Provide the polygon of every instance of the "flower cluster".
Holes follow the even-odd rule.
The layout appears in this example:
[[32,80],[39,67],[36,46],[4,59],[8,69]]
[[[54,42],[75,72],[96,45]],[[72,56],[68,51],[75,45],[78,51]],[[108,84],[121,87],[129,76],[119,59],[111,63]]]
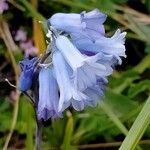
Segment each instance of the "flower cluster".
[[106,37],[103,23],[105,22],[107,16],[96,9],[87,13],[83,12],[80,14],[70,13],[72,14],[58,13],[53,15],[48,21],[49,26],[50,30],[48,35],[50,36],[51,42],[51,53],[50,57],[47,61],[52,60],[49,63],[39,64],[42,67],[39,73],[39,100],[37,110],[37,115],[39,120],[43,119],[47,120],[51,118],[61,117],[64,110],[71,106],[78,111],[84,110],[83,109],[88,106],[96,106],[97,102],[103,95],[107,82],[107,77],[112,74],[114,65],[122,64],[121,57],[126,57],[125,52],[125,45],[124,47],[125,37],[126,33],[119,30],[118,29],[112,37]]

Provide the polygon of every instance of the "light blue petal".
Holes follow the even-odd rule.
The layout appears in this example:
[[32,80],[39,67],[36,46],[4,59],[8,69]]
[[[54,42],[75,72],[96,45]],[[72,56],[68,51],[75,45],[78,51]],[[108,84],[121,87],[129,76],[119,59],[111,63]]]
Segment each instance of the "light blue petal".
[[38,111],[38,118],[39,120],[43,119],[45,121],[51,118],[61,117],[61,113],[58,113],[58,108],[59,96],[57,84],[55,79],[53,75],[52,69],[50,68],[42,68],[39,75],[39,94]]
[[86,107],[89,106],[95,107],[98,101],[101,100],[104,95],[104,93],[106,85],[106,79],[102,78],[100,78],[97,80],[97,84],[91,87],[88,88],[84,91],[84,95],[85,93],[89,98],[86,102],[85,100],[85,105]]
[[63,111],[68,107],[70,106],[70,100],[72,97],[72,93],[68,91],[72,90],[71,89],[71,83],[70,83],[68,74],[65,64],[64,60],[60,53],[56,50],[53,54],[53,59],[54,71],[54,75],[57,81],[59,88],[60,94],[59,105],[58,107],[59,111]]
[[80,30],[85,27],[84,23],[83,25],[80,18],[80,14],[70,13],[71,14],[61,13],[57,13],[53,15],[49,20],[50,24],[55,28],[59,30],[62,30],[66,32],[77,32],[75,31]]
[[72,106],[76,111],[80,111],[84,109],[85,106],[84,101],[79,101],[75,100],[73,101],[72,102]]
[[107,17],[106,15],[102,13],[97,9],[96,9],[92,11],[85,13],[87,12],[82,12],[81,15],[81,22],[85,22],[86,26],[86,28],[90,33],[92,30],[97,32],[103,35],[105,34],[105,30],[103,25],[102,25],[105,21]]
[[84,101],[73,101],[72,106],[73,106],[75,110],[79,111],[84,110],[82,109],[89,106],[94,107],[97,105],[98,101],[100,101],[104,95],[104,92],[106,85],[105,81],[101,78],[97,83],[97,84],[91,87],[86,88],[83,92],[87,97],[88,95],[88,98],[83,100]]
[[90,23],[92,22],[96,24],[102,24],[106,21],[107,15],[106,15],[98,10],[99,9],[95,9],[89,12],[83,11],[81,14],[81,18],[82,22],[86,22],[88,24],[89,23],[89,25],[87,25],[87,26],[92,28],[93,30],[94,26],[91,26]]

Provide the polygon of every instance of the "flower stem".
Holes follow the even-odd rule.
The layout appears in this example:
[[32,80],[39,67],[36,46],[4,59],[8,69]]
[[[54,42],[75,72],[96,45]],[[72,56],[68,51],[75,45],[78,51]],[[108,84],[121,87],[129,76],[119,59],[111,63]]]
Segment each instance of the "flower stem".
[[36,136],[35,143],[35,150],[41,150],[41,146],[42,136],[42,126],[41,122],[37,121],[36,130],[36,134],[35,138]]

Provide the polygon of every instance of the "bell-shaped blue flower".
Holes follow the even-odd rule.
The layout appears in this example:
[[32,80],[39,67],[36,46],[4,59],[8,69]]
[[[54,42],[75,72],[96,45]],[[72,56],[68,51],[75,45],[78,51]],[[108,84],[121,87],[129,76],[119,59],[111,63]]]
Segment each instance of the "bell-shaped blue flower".
[[113,72],[106,72],[106,67],[100,63],[98,63],[99,57],[100,59],[99,54],[92,56],[89,57],[85,55],[82,55],[80,51],[73,45],[67,37],[63,36],[59,36],[56,40],[56,45],[59,51],[61,52],[65,59],[67,63],[68,63],[72,70],[72,78],[75,88],[82,91],[88,87],[89,87],[93,86],[96,82],[96,77],[99,76],[106,76],[111,74]]
[[24,91],[26,91],[30,89],[32,85],[32,82],[34,73],[35,65],[36,67],[37,58],[34,58],[30,60],[27,58],[24,59],[24,60],[20,62],[21,72],[22,70],[19,80],[19,90]]
[[[61,112],[65,110],[65,109],[71,105],[77,110],[82,110],[84,107],[84,100],[87,100],[88,98],[87,96],[77,89],[75,87],[72,80],[70,75],[71,73],[71,69],[69,65],[66,62],[64,58],[61,53],[57,50],[55,50],[53,54],[53,59],[54,71],[55,75],[59,88],[60,94],[58,110]],[[76,103],[77,102],[81,104],[77,107],[74,107],[74,103]]]
[[103,24],[105,21],[107,16],[99,11],[100,10],[96,9],[87,13],[85,11],[80,14],[72,13],[68,14],[64,13],[58,13],[53,15],[49,20],[50,24],[55,28],[59,30],[63,31],[70,34],[71,36],[76,37],[81,37],[81,36],[90,38],[91,39],[95,39],[93,38],[98,37],[105,34],[105,30]]
[[61,113],[59,112],[58,112],[59,94],[57,83],[53,75],[53,71],[51,67],[50,69],[49,67],[47,68],[42,68],[39,74],[39,98],[37,114],[39,120],[43,120],[42,119],[45,121],[51,118],[61,117]]
[[120,56],[125,57],[126,57],[125,51],[125,47],[124,42],[125,44],[125,38],[126,32],[122,32],[118,29],[115,33],[111,38],[107,38],[103,36],[100,37],[93,42],[93,41],[88,38],[84,37],[86,38],[73,38],[72,41],[75,46],[81,51],[87,51],[95,53],[103,52],[104,54],[111,55],[116,58],[119,62],[120,65],[121,63],[121,61]]
[[82,30],[80,29],[85,28],[85,24],[81,22],[80,15],[80,14],[71,13],[69,14],[61,13],[57,13],[53,15],[49,20],[50,23],[52,27],[56,28],[56,29],[65,31],[66,32],[76,32],[78,30]]

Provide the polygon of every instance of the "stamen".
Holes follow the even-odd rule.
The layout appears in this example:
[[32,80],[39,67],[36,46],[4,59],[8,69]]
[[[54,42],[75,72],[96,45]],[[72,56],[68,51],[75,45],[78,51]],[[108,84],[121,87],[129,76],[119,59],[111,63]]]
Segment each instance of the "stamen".
[[10,82],[7,78],[5,80],[10,86],[15,88],[18,89],[16,86],[11,83]]

